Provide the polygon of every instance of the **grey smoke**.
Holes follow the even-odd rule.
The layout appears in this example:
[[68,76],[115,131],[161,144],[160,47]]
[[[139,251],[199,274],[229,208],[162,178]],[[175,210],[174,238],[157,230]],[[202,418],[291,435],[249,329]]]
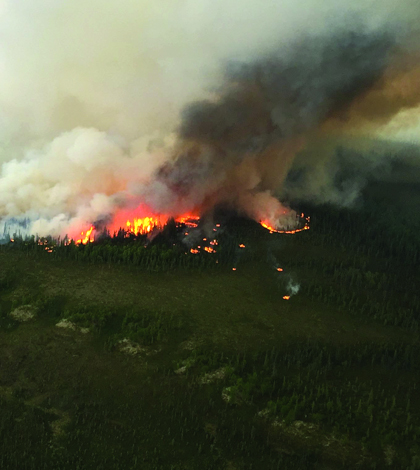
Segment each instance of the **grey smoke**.
[[[420,181],[420,147],[412,143],[397,143],[389,141],[372,141],[360,147],[345,146],[337,144],[333,149],[323,148],[322,150],[314,148],[297,156],[282,188],[282,196],[287,200],[298,202],[308,201],[312,203],[330,203],[340,206],[351,207],[363,203],[361,196],[363,190],[370,181],[386,181],[411,183]],[[323,158],[316,158],[316,152],[323,152]]]
[[272,140],[285,139],[306,131],[317,125],[330,113],[340,111],[357,96],[371,87],[387,67],[391,49],[396,43],[396,37],[388,30],[366,31],[362,24],[347,31],[332,31],[326,36],[300,38],[299,42],[290,45],[288,49],[250,63],[229,63],[226,70],[227,93],[217,102],[206,101],[190,104],[183,112],[183,120],[180,130],[180,137],[213,146],[219,151],[218,156],[222,159],[231,152],[239,156],[246,152],[262,151]]
[[[398,38],[388,26],[370,31],[363,24],[357,23],[350,28],[331,30],[328,35],[301,38],[280,51],[250,62],[229,62],[226,68],[224,84],[217,99],[193,102],[184,109],[179,134],[184,143],[173,162],[167,163],[157,176],[174,193],[174,198],[190,196],[201,205],[208,197],[210,205],[216,202],[232,202],[240,208],[253,206],[247,200],[264,192],[273,193],[281,187],[296,154],[304,145],[305,138],[315,132],[327,118],[344,116],[347,108],[353,101],[374,87],[390,64]],[[352,200],[359,193],[363,181],[348,180],[341,194]],[[329,170],[333,177],[338,172]],[[247,171],[242,171],[244,164]]]

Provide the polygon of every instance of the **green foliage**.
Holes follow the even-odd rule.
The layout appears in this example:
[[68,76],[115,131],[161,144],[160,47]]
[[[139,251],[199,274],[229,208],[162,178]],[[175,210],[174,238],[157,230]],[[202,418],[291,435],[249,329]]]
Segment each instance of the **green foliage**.
[[18,282],[21,275],[20,269],[16,266],[11,267],[0,268],[0,293],[4,292],[11,289],[16,286]]
[[[44,462],[48,455],[49,444],[52,436],[50,424],[55,417],[51,414],[38,408],[26,407],[22,401],[18,400],[7,400],[0,395],[0,440],[2,451],[0,454],[0,466],[2,469],[23,468],[44,468]],[[15,438],[19,435],[19,439]]]
[[91,305],[73,307],[63,310],[62,317],[70,321],[80,327],[87,328],[94,331],[103,333],[109,337],[106,340],[107,348],[110,349],[120,340],[126,338],[142,345],[152,345],[156,343],[168,340],[170,334],[172,336],[178,331],[188,331],[188,325],[186,322],[184,312],[170,312],[163,310],[153,310],[145,308],[133,308],[131,305],[126,307],[122,306],[118,309],[112,309]]
[[77,311],[73,311],[70,309],[63,311],[63,318],[67,319],[81,327],[88,328],[99,331],[103,329],[112,318],[114,314],[111,310],[102,307],[92,306],[85,306],[77,308]]
[[143,309],[134,310],[126,314],[123,320],[121,330],[122,335],[140,344],[149,345],[159,342],[167,338],[170,332],[182,329],[184,322],[182,315],[160,311],[152,311]]
[[405,370],[418,374],[420,370],[420,348],[417,343],[410,345],[400,344],[368,345],[356,347],[345,347],[327,346],[320,344],[295,344],[286,351],[274,350],[249,356],[236,356],[225,360],[234,368],[227,383],[227,391],[233,404],[258,404],[266,409],[269,417],[284,421],[287,426],[298,420],[315,423],[324,427],[325,432],[337,432],[357,441],[362,439],[373,447],[383,448],[388,445],[402,447],[415,444],[420,435],[420,409],[412,407],[410,397],[416,396],[417,382],[409,384],[402,389],[398,385],[394,395],[390,396],[387,385],[377,381],[363,381],[351,379],[354,369],[364,367],[371,368],[377,372],[378,368],[397,371]]

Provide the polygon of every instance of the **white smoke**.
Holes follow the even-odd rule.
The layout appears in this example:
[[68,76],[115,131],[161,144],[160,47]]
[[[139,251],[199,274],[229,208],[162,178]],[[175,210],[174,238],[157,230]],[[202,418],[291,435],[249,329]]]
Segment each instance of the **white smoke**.
[[146,184],[153,171],[168,158],[164,151],[155,151],[152,160],[147,149],[148,142],[135,141],[129,147],[108,133],[92,128],[76,128],[68,132],[65,132],[40,149],[27,151],[22,159],[14,159],[3,163],[0,181],[0,211],[5,220],[15,217],[28,218],[34,222],[29,231],[42,235],[58,235],[80,229],[89,222],[105,217],[116,209],[123,201],[130,185]]
[[299,292],[300,288],[300,284],[293,282],[295,281],[289,280],[288,284],[287,285],[287,289],[288,295],[292,296],[295,295]]

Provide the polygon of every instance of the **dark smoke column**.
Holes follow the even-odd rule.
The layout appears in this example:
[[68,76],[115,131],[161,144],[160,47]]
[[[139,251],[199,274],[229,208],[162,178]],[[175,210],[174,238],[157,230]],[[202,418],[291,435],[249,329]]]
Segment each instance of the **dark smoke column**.
[[329,36],[307,37],[251,63],[230,62],[226,67],[225,81],[222,85],[217,99],[192,103],[184,109],[179,130],[179,142],[174,159],[159,170],[157,179],[172,195],[169,199],[172,204],[190,207],[204,206],[208,208],[217,203],[227,203],[244,212],[254,212],[250,199],[261,193],[274,191],[283,182],[294,156],[303,146],[308,133],[315,132],[326,119],[339,116],[344,118],[347,107],[357,98],[373,88],[389,65],[395,40],[389,31],[367,32],[359,25],[351,30],[331,32]]

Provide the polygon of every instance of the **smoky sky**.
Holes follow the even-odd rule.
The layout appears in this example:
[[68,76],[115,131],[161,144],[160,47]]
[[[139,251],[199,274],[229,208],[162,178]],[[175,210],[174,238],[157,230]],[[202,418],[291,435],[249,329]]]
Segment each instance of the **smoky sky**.
[[[152,212],[172,216],[189,211],[202,212],[222,203],[256,219],[267,218],[278,224],[288,199],[328,200],[337,204],[348,204],[367,180],[364,173],[380,167],[386,160],[386,151],[375,153],[370,150],[386,139],[416,139],[420,128],[419,3],[413,0],[318,1],[186,0],[155,2],[148,0],[75,0],[71,2],[0,0],[0,232],[10,221],[29,220],[28,233],[75,236],[91,222],[115,219],[121,209],[140,217],[149,214],[136,211],[142,205]],[[371,152],[374,163],[351,166],[351,178],[344,178],[349,166],[334,156],[337,145]],[[306,176],[298,181],[289,176],[298,173]],[[411,164],[418,165],[418,156],[414,151]],[[398,152],[398,159],[405,159],[405,152]]]

